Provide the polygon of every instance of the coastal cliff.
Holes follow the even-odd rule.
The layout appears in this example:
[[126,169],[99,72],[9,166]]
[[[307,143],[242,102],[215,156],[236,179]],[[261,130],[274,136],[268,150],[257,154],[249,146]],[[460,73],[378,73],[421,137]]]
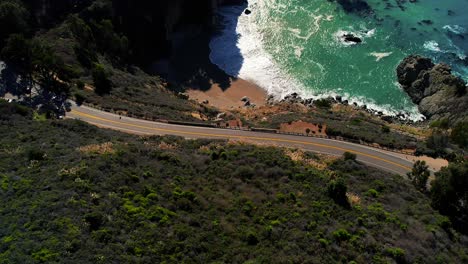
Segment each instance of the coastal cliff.
[[428,120],[433,121],[441,119],[446,119],[451,123],[456,123],[462,121],[468,121],[468,114],[466,110],[468,106],[468,99],[466,83],[463,79],[452,74],[451,67],[445,64],[434,64],[430,59],[419,56],[412,55],[404,59],[400,64],[397,69],[398,80],[413,102],[418,105],[420,111]]

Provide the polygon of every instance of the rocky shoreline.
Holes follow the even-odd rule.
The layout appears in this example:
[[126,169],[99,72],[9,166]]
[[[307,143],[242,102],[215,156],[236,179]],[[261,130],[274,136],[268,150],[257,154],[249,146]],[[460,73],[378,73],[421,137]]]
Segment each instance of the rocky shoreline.
[[429,121],[433,121],[445,119],[450,123],[454,124],[459,122],[468,121],[468,112],[467,110],[468,104],[467,83],[460,77],[453,74],[450,66],[444,63],[434,64],[431,59],[415,55],[411,55],[404,59],[397,68],[398,81],[411,98],[414,103],[418,105],[419,110]]
[[[468,121],[468,114],[467,110],[468,104],[467,85],[465,81],[461,78],[452,74],[450,66],[443,64],[434,64],[430,59],[415,55],[411,55],[404,59],[397,68],[398,81],[414,103],[418,105],[419,111],[423,114],[426,119],[421,122],[446,119],[451,123],[455,123],[463,121]],[[282,103],[291,104],[300,104],[310,108],[337,105],[352,106],[355,110],[362,111],[376,116],[389,123],[414,124],[421,123],[410,119],[410,114],[402,112],[395,115],[386,115],[384,112],[370,108],[366,105],[360,105],[345,99],[341,96],[322,98],[324,99],[305,98],[301,97],[298,93],[294,92],[278,100],[273,95],[269,95],[266,99],[266,104],[271,106]],[[248,107],[256,107],[250,101],[248,97],[244,97],[240,100]]]

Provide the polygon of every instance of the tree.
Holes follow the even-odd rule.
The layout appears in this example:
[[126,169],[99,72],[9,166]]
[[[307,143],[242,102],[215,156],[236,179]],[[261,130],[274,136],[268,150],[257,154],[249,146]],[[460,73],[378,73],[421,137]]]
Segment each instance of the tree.
[[457,144],[461,147],[464,148],[468,147],[468,122],[460,122],[455,125],[455,126],[452,131],[450,136],[452,141]]
[[37,41],[33,41],[32,44],[33,63],[35,78],[38,84],[44,89],[50,92],[57,94],[69,94],[69,83],[71,76],[70,72],[64,63],[61,58],[58,57],[50,47],[42,43]]
[[328,184],[327,191],[329,197],[333,199],[336,203],[345,207],[349,206],[348,200],[346,194],[347,190],[347,186],[346,185],[342,179],[337,179],[339,180],[333,180]]
[[92,75],[95,88],[95,92],[100,95],[108,94],[111,90],[112,88],[112,84],[106,71],[103,65],[99,64],[96,64],[92,72]]
[[32,62],[32,56],[33,58],[32,49],[32,44],[30,40],[26,39],[23,35],[19,34],[12,34],[6,41],[5,45],[1,51],[1,56],[4,61],[8,64],[14,67],[20,74],[25,75],[30,75],[33,69]]
[[443,214],[449,217],[456,229],[463,233],[468,234],[468,161],[466,160],[460,163],[452,163],[435,174],[435,180],[433,181],[431,190],[430,190],[433,207],[439,210]]
[[431,156],[437,157],[445,155],[446,149],[449,145],[449,138],[447,134],[441,131],[437,130],[432,133],[432,135],[427,139],[426,144],[427,148],[433,151],[433,155]]
[[425,161],[417,161],[413,166],[412,172],[411,172],[407,174],[408,178],[412,181],[413,184],[418,190],[422,192],[426,192],[427,190],[427,182],[430,175],[430,173],[427,166]]
[[27,10],[23,6],[20,2],[13,0],[4,0],[0,2],[0,45],[1,47],[10,34],[17,33],[26,33],[28,29],[27,19],[29,14]]

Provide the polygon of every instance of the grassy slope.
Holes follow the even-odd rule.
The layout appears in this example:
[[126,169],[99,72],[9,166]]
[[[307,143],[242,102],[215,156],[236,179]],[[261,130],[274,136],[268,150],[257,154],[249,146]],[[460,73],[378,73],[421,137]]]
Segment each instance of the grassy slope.
[[[304,161],[293,161],[282,149],[204,140],[191,141],[172,137],[158,137],[142,138],[96,128],[77,121],[31,121],[28,111],[0,103],[0,217],[0,263],[155,263],[164,261],[168,263],[242,263],[250,259],[252,263],[347,263],[353,260],[359,263],[412,262],[439,263],[460,263],[467,260],[467,239],[455,233],[448,234],[437,225],[445,220],[430,208],[428,199],[416,191],[403,178],[378,171],[352,161],[339,160],[328,164],[323,171],[308,164],[325,163],[311,154],[303,154]],[[355,194],[352,209],[346,209],[335,204],[326,194],[326,187],[330,180],[341,176],[348,186],[348,192]]]
[[[71,99],[76,99],[76,94],[83,98],[86,103],[98,106],[109,111],[119,111],[140,117],[156,119],[168,119],[190,121],[199,121],[191,115],[197,113],[204,117],[213,117],[217,114],[216,110],[207,107],[191,101],[178,97],[177,93],[170,91],[160,77],[148,75],[138,68],[133,66],[127,68],[121,65],[112,64],[106,57],[99,55],[99,63],[103,64],[111,79],[113,86],[110,93],[102,96],[96,94],[93,90],[93,81],[91,75],[91,71],[82,66],[78,61],[73,47],[77,45],[77,41],[73,35],[67,22],[66,21],[56,27],[36,37],[52,46],[54,51],[73,71],[77,77],[71,85],[72,94]],[[86,83],[86,89],[81,89],[75,84],[79,81]]]

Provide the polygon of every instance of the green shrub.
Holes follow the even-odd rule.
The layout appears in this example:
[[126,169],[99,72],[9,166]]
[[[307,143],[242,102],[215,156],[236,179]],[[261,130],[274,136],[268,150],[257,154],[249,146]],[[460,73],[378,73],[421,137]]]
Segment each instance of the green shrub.
[[390,127],[386,126],[382,126],[382,132],[386,134],[390,133],[391,131]]
[[33,160],[37,161],[41,161],[45,160],[46,156],[46,153],[43,151],[39,149],[35,148],[32,148],[27,151],[27,156],[30,161],[34,161]]
[[453,142],[457,144],[461,147],[464,148],[468,147],[468,122],[459,122],[453,129],[451,133],[450,137]]
[[79,80],[76,82],[76,85],[79,90],[83,90],[85,87],[85,83],[83,81]]
[[366,195],[370,197],[377,198],[379,196],[379,192],[377,190],[373,189],[369,189],[366,193]]
[[436,120],[429,125],[433,128],[448,129],[450,125],[450,124],[449,120],[445,118],[445,119]]
[[32,253],[32,256],[34,260],[39,262],[40,263],[45,263],[50,262],[55,260],[59,255],[58,253],[55,253],[47,249],[42,249],[40,250]]
[[260,242],[259,241],[255,232],[249,232],[246,237],[246,240],[247,244],[251,246],[256,245]]
[[355,161],[357,157],[357,155],[353,153],[347,152],[346,151],[343,155],[344,160],[350,160]]
[[328,240],[323,238],[319,238],[318,241],[323,247],[325,247],[329,245],[330,244],[330,240],[329,242]]
[[398,261],[402,261],[404,258],[406,253],[405,250],[404,250],[400,248],[387,248],[386,251],[387,254],[393,258]]
[[426,163],[425,161],[417,161],[413,166],[412,170],[411,172],[407,174],[408,178],[412,181],[413,185],[420,191],[422,192],[426,192],[427,188],[427,182],[430,176],[429,167]]
[[332,233],[333,237],[338,241],[345,241],[349,240],[352,236],[347,230],[343,229],[338,229]]
[[96,64],[92,71],[92,76],[95,88],[95,92],[99,95],[109,94],[112,88],[112,84],[109,78],[109,75],[102,64]]
[[83,104],[86,100],[86,96],[81,92],[76,92],[75,94],[74,92],[75,102],[79,105]]
[[315,101],[314,100],[314,105],[320,108],[322,108],[329,109],[331,106],[331,102],[327,99],[320,99]]
[[241,165],[235,170],[234,175],[242,179],[250,179],[254,177],[255,176],[255,172],[252,167]]

